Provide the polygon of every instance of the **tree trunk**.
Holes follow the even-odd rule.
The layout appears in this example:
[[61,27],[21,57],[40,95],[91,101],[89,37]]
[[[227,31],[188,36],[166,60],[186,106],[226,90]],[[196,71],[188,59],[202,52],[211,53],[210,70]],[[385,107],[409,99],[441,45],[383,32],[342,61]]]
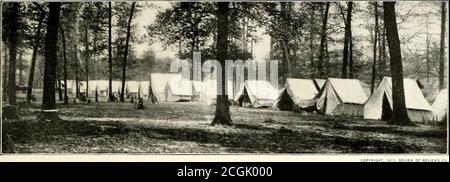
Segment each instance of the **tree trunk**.
[[[248,41],[248,37],[247,32],[248,22],[245,17],[241,19],[243,20],[243,22],[242,29],[243,27],[242,48],[244,51],[245,54],[248,50],[247,45]],[[248,59],[246,58],[248,57],[244,57],[244,60]]]
[[446,15],[447,17],[446,8],[447,7],[446,2],[442,2],[441,9],[441,24],[440,43],[439,62],[439,89],[441,90],[445,88],[444,76],[445,72],[445,43],[446,37],[445,39],[446,25]]
[[98,102],[98,87],[96,87],[95,90],[95,102]]
[[371,92],[370,92],[372,95],[375,87],[376,75],[376,59],[378,35],[378,4],[377,2],[373,2],[374,4],[375,26],[374,29],[374,35],[373,44],[374,42],[373,51],[373,57],[372,70],[371,87]]
[[79,84],[79,73],[78,62],[79,64],[78,57],[78,53],[77,44],[75,41],[75,45],[74,47],[75,51],[74,58],[75,56],[74,62],[75,60],[75,85],[76,89],[75,94],[76,98],[79,98],[80,89]]
[[109,2],[109,7],[108,26],[108,59],[109,77],[109,85],[108,100],[109,102],[113,102],[112,85],[112,32],[111,34],[112,28],[111,22],[112,20],[112,4],[113,3]]
[[49,112],[49,110],[53,111],[56,109],[55,92],[54,87],[56,79],[57,57],[57,47],[58,29],[60,13],[61,2],[49,2],[49,16],[48,20],[47,27],[45,42],[45,55],[44,78],[44,87],[43,94],[42,107],[41,120],[54,120],[59,118],[56,112]]
[[349,59],[348,68],[349,78],[353,79],[354,72],[353,69],[354,60],[353,53],[353,41],[351,27],[351,22],[349,22],[350,26],[350,34],[349,32],[350,36],[349,49]]
[[324,75],[323,68],[323,63],[325,47],[325,42],[327,35],[327,24],[329,7],[330,3],[328,1],[325,6],[325,11],[323,15],[322,28],[321,32],[321,36],[319,52],[319,57],[317,70],[317,74],[318,78],[323,78],[323,73]]
[[387,37],[389,48],[392,82],[393,111],[392,117],[388,123],[402,125],[412,124],[408,117],[405,101],[403,77],[402,60],[400,43],[397,26],[396,19],[395,6],[395,2],[383,2],[384,12],[384,19]]
[[309,45],[309,51],[310,69],[313,70],[314,70],[314,38],[315,38],[314,34],[314,30],[315,14],[315,5],[312,5],[310,15],[310,23],[309,21],[310,26]]
[[426,80],[427,84],[429,83],[430,73],[430,59],[429,54],[430,40],[429,27],[429,23],[428,16],[427,14],[426,26],[426,30],[427,28],[426,33]]
[[32,55],[31,64],[29,74],[28,85],[26,98],[27,102],[31,102],[32,98],[32,91],[34,79],[34,74],[35,70],[36,60],[38,50],[40,41],[40,38],[42,26],[44,19],[45,15],[41,15],[38,25],[35,37]]
[[89,53],[88,30],[88,26],[86,23],[85,32],[85,62],[86,78],[86,89],[85,94],[86,98],[89,98]]
[[57,81],[58,91],[59,101],[63,101],[63,97],[62,90],[61,81],[59,78]]
[[287,40],[283,40],[282,42],[283,50],[283,64],[285,68],[285,73],[283,79],[283,85],[285,82],[285,80],[291,76],[290,71],[290,58],[289,49],[287,43],[288,45],[287,41],[288,42]]
[[64,104],[68,104],[68,100],[67,85],[67,64],[66,47],[66,43],[64,31],[62,28],[60,28],[62,37],[63,45],[63,57],[64,61],[63,70],[64,90]]
[[16,105],[16,85],[15,80],[16,80],[15,76],[16,68],[17,46],[17,25],[18,19],[19,3],[15,2],[17,3],[13,3],[10,15],[11,27],[9,37],[9,67],[8,72],[9,70],[9,77],[8,75],[9,83],[8,85],[9,89],[9,93],[8,91],[9,96],[8,100],[10,105]]
[[381,47],[381,52],[382,54],[380,55],[382,59],[381,58],[380,70],[383,74],[387,74],[387,61],[386,40],[387,40],[386,35],[386,30],[387,29],[383,28],[383,36],[379,38],[382,38]]
[[254,42],[252,39],[250,43],[251,44],[250,47],[250,59],[253,59],[254,58],[253,53],[254,53],[253,50],[254,46]]
[[23,53],[24,52],[20,51],[19,56],[19,58],[17,62],[18,62],[19,76],[19,84],[17,84],[22,86],[23,84],[23,70],[22,72],[23,68]]
[[273,60],[273,48],[274,44],[273,46],[273,40],[271,39],[273,39],[271,35],[270,37],[270,41],[269,39],[270,43],[269,58],[271,60]]
[[[217,94],[217,99],[216,107],[215,116],[211,124],[212,126],[217,124],[222,125],[233,125],[230,115],[229,107],[228,102],[228,96],[225,88],[225,84],[227,83],[225,71],[225,61],[228,57],[228,39],[227,41],[228,33],[228,22],[229,2],[218,2],[217,20],[217,60],[220,62],[222,71],[221,70],[221,75],[216,75],[218,76],[217,83],[217,91],[221,90],[222,94]],[[219,70],[217,73],[220,74]]]
[[130,18],[128,19],[127,34],[125,45],[125,49],[123,61],[122,83],[122,90],[120,94],[120,102],[125,102],[125,84],[127,72],[127,65],[128,51],[128,47],[130,40],[131,22],[131,21],[133,18],[134,7],[136,6],[136,2],[133,2],[131,5]]
[[351,25],[350,25],[352,13],[352,8],[353,2],[348,2],[347,15],[347,17],[345,21],[345,33],[344,42],[343,59],[341,71],[341,77],[343,78],[347,78],[348,61],[349,45],[351,37]]
[[[378,52],[379,66],[378,73],[379,80],[382,80],[385,75],[386,75],[385,71],[386,67],[385,58],[385,38],[385,28],[379,22],[377,33],[379,37],[378,38],[378,46],[379,44]],[[382,20],[382,15],[380,18],[380,13],[379,11],[378,16],[379,20],[381,18]],[[378,8],[378,5],[377,6]]]
[[132,5],[130,13],[130,15],[127,28],[126,42],[124,54],[123,68],[122,81],[122,85],[120,97],[120,102],[124,102],[125,101],[124,96],[125,89],[126,73],[127,60],[129,43],[130,35],[131,23],[134,10],[136,2],[133,2]]
[[329,71],[330,59],[328,47],[328,42],[325,38],[325,66],[326,64],[325,69],[324,75],[321,75],[325,78],[327,78],[329,75]]
[[4,48],[4,66],[2,72],[3,72],[2,83],[3,88],[2,92],[3,96],[2,100],[5,101],[7,100],[8,94],[8,52],[7,45],[5,45]]

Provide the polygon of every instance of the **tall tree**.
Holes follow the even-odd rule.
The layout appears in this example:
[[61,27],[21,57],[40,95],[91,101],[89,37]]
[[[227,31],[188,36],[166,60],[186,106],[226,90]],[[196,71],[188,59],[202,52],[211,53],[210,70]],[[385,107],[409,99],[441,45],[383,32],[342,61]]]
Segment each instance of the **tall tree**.
[[124,55],[123,61],[122,84],[121,92],[120,97],[120,102],[124,102],[125,100],[124,95],[125,90],[126,74],[127,61],[128,55],[129,43],[130,37],[131,23],[135,7],[136,3],[137,2],[133,2],[131,6],[130,14],[128,22],[127,31],[126,41]]
[[[32,91],[34,80],[34,75],[36,63],[36,59],[38,50],[40,44],[41,34],[41,30],[43,26],[44,20],[46,13],[47,12],[41,11],[44,9],[40,8],[41,10],[39,14],[38,27],[37,25],[34,41],[32,56],[30,69],[29,74],[28,85],[26,98],[27,102],[31,102],[32,96]],[[40,7],[39,4],[35,3],[35,6]]]
[[228,57],[227,53],[228,47],[228,24],[229,2],[218,2],[217,19],[217,59],[221,65],[221,71],[217,71],[221,79],[217,79],[217,90],[221,89],[220,90],[222,94],[218,94],[217,97],[215,116],[211,124],[212,125],[220,124],[221,125],[233,125],[230,115],[229,107],[228,102],[228,96],[225,88],[227,83],[226,79],[225,66],[225,61]]
[[376,56],[377,50],[378,30],[378,2],[373,2],[374,6],[375,24],[374,30],[373,49],[373,56],[372,71],[371,84],[371,88],[370,92],[372,95],[375,87],[376,73],[376,66],[377,54]]
[[407,114],[407,110],[406,108],[404,90],[403,75],[402,60],[400,43],[397,26],[395,6],[395,2],[383,2],[384,16],[384,21],[386,30],[386,34],[389,48],[390,59],[390,63],[392,79],[392,88],[393,106],[393,110],[392,117],[388,123],[394,124],[401,125],[407,125],[411,123],[411,122]]
[[9,89],[8,95],[9,94],[8,100],[10,105],[16,105],[16,61],[18,46],[17,48],[18,42],[18,14],[20,6],[19,2],[14,2],[9,10],[9,16],[8,16],[10,24],[9,23],[10,28],[8,37],[9,39],[9,66],[8,71],[9,75],[8,76],[9,81],[8,85]]
[[7,45],[5,45],[3,46],[4,50],[4,57],[2,73],[3,73],[2,78],[2,89],[3,87],[2,93],[3,95],[2,100],[5,101],[7,100],[8,92],[8,77],[7,79],[8,73],[8,52]]
[[67,64],[66,47],[66,40],[65,36],[64,29],[60,27],[61,37],[62,35],[63,51],[63,59],[64,63],[63,68],[63,72],[64,90],[64,104],[68,104],[67,82]]
[[319,51],[318,70],[317,69],[318,77],[321,78],[324,76],[323,67],[323,63],[325,51],[325,43],[327,36],[327,26],[328,14],[329,10],[330,2],[326,2],[325,5],[325,12],[323,13],[322,24],[321,35]]
[[47,24],[47,31],[45,39],[45,55],[44,78],[44,86],[42,104],[42,108],[41,119],[45,121],[46,120],[55,120],[59,118],[56,112],[52,111],[56,109],[55,90],[56,77],[57,59],[57,49],[58,29],[60,14],[61,2],[49,2],[49,16]]
[[85,54],[85,62],[86,80],[86,88],[85,95],[87,99],[89,96],[89,51],[89,43],[88,32],[89,26],[87,22],[86,21],[85,28],[84,36]]
[[18,64],[17,67],[19,70],[19,81],[18,85],[22,85],[23,83],[23,66],[24,68],[23,61],[23,51],[25,50],[19,50],[19,59],[17,61]]
[[[283,54],[283,63],[286,73],[285,71],[286,75],[283,78],[283,80],[287,79],[287,78],[291,77],[291,70],[290,72],[291,67],[290,52],[288,42],[289,42],[289,38],[287,34],[288,33],[284,33],[281,39],[282,50]],[[286,28],[287,29],[289,25],[290,17],[289,13],[291,9],[291,3],[289,3],[281,2],[281,11],[282,23],[282,27]],[[311,54],[312,56],[312,51]],[[284,81],[282,82],[285,83]]]
[[430,56],[430,42],[431,36],[429,32],[429,15],[426,15],[426,80],[428,84],[430,77],[430,67],[431,69],[430,63],[431,65]]
[[345,20],[344,18],[345,24],[345,33],[344,40],[343,59],[341,73],[341,77],[343,78],[347,78],[347,74],[349,55],[349,46],[352,38],[351,37],[351,24],[352,12],[353,2],[348,2],[347,5],[348,5],[347,10],[347,14]]
[[445,39],[446,27],[446,18],[447,14],[446,9],[447,6],[445,1],[443,1],[441,5],[441,25],[440,42],[439,61],[439,88],[440,90],[444,89],[445,85],[444,81],[445,63],[445,43],[446,37]]
[[108,5],[109,8],[108,13],[108,62],[109,78],[109,82],[108,97],[108,101],[110,102],[114,101],[112,91],[112,52],[112,13],[112,2],[109,2]]
[[315,32],[315,25],[314,27],[316,20],[315,21],[316,11],[316,7],[314,3],[312,3],[310,10],[309,16],[310,16],[309,20],[310,28],[309,26],[310,31],[309,40],[309,57],[311,68],[314,68],[314,54],[315,50],[314,46]]

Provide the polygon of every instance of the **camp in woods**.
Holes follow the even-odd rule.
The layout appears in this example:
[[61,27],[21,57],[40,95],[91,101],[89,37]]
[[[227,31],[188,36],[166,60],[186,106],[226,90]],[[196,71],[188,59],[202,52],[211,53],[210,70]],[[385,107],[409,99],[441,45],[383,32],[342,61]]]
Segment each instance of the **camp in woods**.
[[[446,2],[181,2],[52,2],[2,2],[2,42],[1,46],[2,110],[2,153],[8,153],[447,153],[448,73],[448,15]],[[228,60],[234,61],[232,66],[227,65]]]

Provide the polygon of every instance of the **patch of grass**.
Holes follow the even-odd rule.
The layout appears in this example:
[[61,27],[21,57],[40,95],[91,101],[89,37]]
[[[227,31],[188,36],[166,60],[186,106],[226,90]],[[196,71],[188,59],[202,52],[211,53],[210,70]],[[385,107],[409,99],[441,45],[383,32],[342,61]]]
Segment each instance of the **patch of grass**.
[[305,115],[298,113],[264,109],[230,107],[234,126],[210,126],[214,112],[213,108],[208,106],[194,103],[174,103],[146,104],[144,110],[135,110],[132,103],[99,103],[79,103],[66,105],[58,104],[58,109],[63,120],[52,122],[39,122],[33,119],[39,114],[39,106],[35,105],[25,106],[19,110],[20,114],[28,116],[18,120],[10,120],[3,123],[3,148],[5,153],[32,153],[36,152],[51,153],[188,153],[337,153],[446,153],[446,129],[433,125],[401,126],[392,126],[382,121],[365,120],[358,118],[312,114]]

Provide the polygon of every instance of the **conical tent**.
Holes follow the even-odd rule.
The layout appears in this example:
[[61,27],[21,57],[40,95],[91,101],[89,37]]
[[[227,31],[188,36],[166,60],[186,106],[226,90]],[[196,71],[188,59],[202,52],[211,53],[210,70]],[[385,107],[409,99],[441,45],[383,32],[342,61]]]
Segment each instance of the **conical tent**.
[[[382,81],[378,87],[373,93],[367,102],[364,107],[364,118],[369,119],[389,120],[392,115],[393,102],[392,95],[392,82],[390,77],[384,77]],[[405,102],[407,109],[407,113],[410,120],[416,122],[427,121],[431,120],[432,115],[432,111],[431,107],[424,97],[418,85],[416,80],[408,79],[403,79],[404,86]]]
[[[72,92],[72,94],[75,94],[76,92],[76,87],[77,89],[76,84],[76,80],[68,80],[68,90]],[[79,80],[78,85],[80,90],[78,91],[83,92],[85,91],[81,89],[81,87],[83,83],[80,81]]]
[[[209,104],[214,104],[217,97],[217,80],[213,80],[211,79],[209,80],[205,80],[202,85],[200,97],[199,101],[206,102]],[[233,91],[233,81],[228,79],[226,87],[227,93],[229,100],[233,100],[234,96]],[[221,93],[224,94],[226,93]]]
[[318,93],[318,91],[312,79],[298,79],[288,78],[286,81],[285,86],[279,93],[278,97],[274,104],[278,108],[281,110],[315,110],[315,101],[314,99]]
[[139,88],[140,94],[140,96],[143,98],[148,98],[149,91],[150,87],[150,85],[149,81],[139,81],[139,85],[140,89]]
[[[122,86],[122,82],[120,81],[112,81],[112,94],[116,95],[117,96],[120,94]],[[108,91],[109,89],[109,82],[108,84]]]
[[167,84],[175,75],[175,74],[156,73],[152,73],[150,77],[150,86],[149,91],[151,95],[148,96],[148,98],[151,98],[156,99],[157,103],[158,102],[166,101],[165,96],[165,91]]
[[432,107],[433,115],[433,121],[442,121],[446,119],[448,115],[448,90],[446,89],[442,89],[439,94],[433,103],[431,107]]
[[86,83],[88,83],[88,85],[85,85],[85,90],[87,87],[88,91],[89,96],[91,96],[95,94],[95,89],[96,81],[94,80],[90,80]]
[[317,89],[317,90],[321,90],[324,85],[325,85],[326,79],[314,79],[314,83]]
[[79,92],[82,93],[86,93],[86,89],[87,87],[86,81],[79,81]]
[[363,116],[364,103],[367,101],[367,97],[364,92],[359,80],[355,79],[346,79],[332,78],[328,78],[317,96],[317,101],[316,105],[319,112],[329,115],[340,115],[359,116]]
[[274,102],[276,99],[278,95],[278,89],[273,87],[268,81],[252,80],[247,80],[242,88],[236,93],[234,101],[239,105],[242,106],[245,104],[248,104],[253,107],[272,107]]
[[139,89],[140,83],[137,81],[127,81],[126,84],[126,90],[127,90],[129,95],[132,96],[137,96]]
[[177,74],[170,79],[166,85],[165,92],[165,101],[171,102],[184,101],[191,101],[194,95],[193,93],[194,91],[192,81],[188,79],[182,78],[181,74]]
[[94,91],[93,91],[94,93],[97,88],[98,95],[99,93],[102,96],[107,96],[107,93],[109,84],[108,80],[93,80],[91,84],[91,81],[89,86],[91,91],[91,86]]
[[[76,90],[75,84],[75,80],[67,80],[67,88],[68,94],[70,94],[75,93],[75,88]],[[61,82],[61,85],[63,89],[65,88],[64,81],[64,80],[59,81]]]

